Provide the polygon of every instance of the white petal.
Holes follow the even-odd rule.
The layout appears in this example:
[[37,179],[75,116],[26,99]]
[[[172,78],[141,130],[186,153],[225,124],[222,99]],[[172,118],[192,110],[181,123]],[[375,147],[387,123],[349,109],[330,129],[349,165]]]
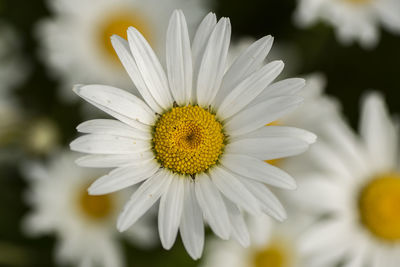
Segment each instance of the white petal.
[[210,36],[215,27],[216,23],[216,18],[215,14],[210,12],[203,20],[199,26],[194,37],[192,45],[193,70],[193,77],[192,96],[192,100],[196,98],[197,93],[196,92],[196,87],[198,75],[203,55]]
[[280,201],[278,199],[268,188],[266,185],[260,183],[246,178],[240,177],[240,180],[246,187],[258,200],[260,204],[263,211],[267,214],[271,216],[280,221],[284,221],[287,217],[286,212]]
[[216,166],[210,172],[211,179],[218,189],[221,192],[231,201],[237,205],[244,209],[253,215],[259,215],[261,212],[259,208],[258,202],[250,192],[246,188],[235,176],[235,175],[225,170],[224,168]]
[[325,247],[330,246],[338,242],[339,238],[343,240],[344,236],[346,233],[346,225],[343,220],[334,218],[329,220],[325,220],[313,225],[299,240],[299,248],[301,252],[306,253],[312,253],[317,251]]
[[221,164],[229,170],[240,175],[244,176],[263,183],[269,184],[276,187],[287,189],[296,189],[296,183],[292,177],[288,174],[278,168],[271,165],[261,160],[244,155],[230,154],[225,154],[221,160]]
[[121,122],[116,120],[106,119],[93,119],[95,120],[90,120],[82,123],[77,126],[77,130],[82,133],[89,133],[98,134],[113,135],[118,136],[131,137],[136,139],[149,140],[153,138],[150,132],[145,132],[129,126]]
[[293,127],[283,126],[266,126],[259,129],[249,133],[239,136],[234,137],[231,142],[234,142],[234,140],[258,138],[281,137],[285,137],[298,138],[310,144],[314,143],[318,137],[316,135],[308,131],[301,129]]
[[98,134],[88,134],[77,138],[70,143],[70,148],[75,151],[92,154],[127,154],[138,153],[150,150],[151,146],[150,141],[146,141],[142,140],[119,136],[104,135]]
[[[86,101],[100,109],[110,115],[124,123],[125,123],[137,129],[139,129],[143,131],[150,131],[150,129],[149,125],[145,124],[142,123],[132,118],[126,116],[126,115],[119,113],[112,109],[108,107],[95,102],[89,99],[83,97]],[[73,89],[74,92],[78,94],[79,89],[85,86],[81,85],[75,85]]]
[[150,107],[157,113],[161,114],[163,110],[153,97],[150,92],[140,74],[139,70],[135,61],[131,53],[128,42],[124,39],[116,35],[112,35],[111,40],[112,44],[116,52],[128,74],[143,98]]
[[128,187],[136,184],[141,182],[155,174],[160,168],[160,164],[154,160],[147,162],[141,166],[130,166],[130,165],[118,168],[113,170],[108,174],[101,177],[91,184],[88,190],[89,194],[94,195],[99,195],[111,193]]
[[236,205],[235,205],[230,201],[229,200],[224,198],[224,202],[228,212],[230,219],[232,227],[232,235],[239,243],[241,245],[244,247],[248,247],[250,244],[250,236],[245,222],[242,214]]
[[162,245],[164,249],[170,249],[175,241],[177,234],[181,218],[183,208],[184,194],[184,180],[188,178],[177,175],[173,175],[173,178],[168,189],[162,196],[160,202],[158,220],[158,226],[160,238]]
[[343,265],[343,267],[361,267],[365,266],[365,262],[369,262],[369,258],[368,251],[369,253],[368,246],[368,241],[364,239],[364,242],[359,242],[359,246],[355,246],[351,248],[348,259]]
[[272,46],[273,42],[273,38],[270,36],[265,36],[255,42],[251,45],[241,54],[238,57],[233,63],[232,65],[224,75],[220,90],[218,92],[215,101],[215,106],[219,106],[225,98],[227,94],[241,82],[251,74],[261,67],[264,61]]
[[195,190],[195,183],[188,179],[184,179],[185,184],[184,203],[180,226],[180,234],[184,245],[187,251],[191,257],[195,260],[200,258],[202,254],[204,243],[204,232],[203,219],[201,211],[196,199]]
[[166,171],[161,170],[143,183],[135,192],[125,206],[117,221],[117,229],[121,232],[126,230],[140,218],[160,197],[167,189],[172,179],[171,175]]
[[114,87],[103,85],[88,85],[82,86],[74,87],[75,92],[80,96],[85,99],[93,103],[99,108],[108,113],[108,112],[101,107],[104,107],[124,116],[131,119],[141,123],[149,125],[153,125],[156,118],[154,111],[150,108],[140,99],[132,94],[120,89]]
[[267,160],[280,158],[292,156],[300,154],[304,152],[309,148],[309,144],[301,139],[288,137],[269,137],[267,138],[263,138],[241,139],[230,143],[225,147],[225,152],[231,154],[243,154],[247,155],[263,160]]
[[378,171],[385,171],[394,167],[397,162],[398,136],[397,130],[390,118],[382,96],[377,93],[371,93],[364,98],[362,111],[360,132],[370,156],[372,164],[374,164]]
[[174,98],[178,105],[186,105],[191,98],[192,86],[192,55],[191,53],[189,36],[186,21],[182,11],[175,10],[170,20],[167,33],[166,50],[166,58],[169,84]]
[[210,226],[214,233],[222,239],[226,240],[230,237],[231,227],[227,211],[222,198],[220,194],[215,186],[211,181],[209,177],[205,174],[201,174],[196,176],[195,181],[195,191],[197,200],[203,212],[204,217]]
[[298,78],[288,78],[290,79],[285,79],[272,84],[267,87],[251,104],[254,105],[275,97],[284,96],[295,95],[300,92],[303,87],[304,87],[306,83],[304,79]]
[[202,58],[197,81],[197,103],[201,106],[205,107],[211,104],[220,86],[226,66],[226,59],[230,41],[231,31],[231,26],[228,18],[221,18],[212,33],[209,39]]
[[79,158],[74,162],[78,165],[83,167],[102,168],[107,168],[118,167],[124,165],[130,164],[141,165],[153,159],[154,159],[154,152],[150,151],[139,152],[141,153],[126,154],[96,155],[87,155]]
[[283,69],[284,65],[282,61],[273,61],[252,74],[241,82],[229,93],[222,102],[217,111],[217,116],[221,117],[223,121],[224,120],[230,117],[238,112],[248,105],[252,101],[280,74]]
[[296,108],[302,103],[303,99],[299,97],[295,96],[287,96],[283,97],[276,97],[260,103],[254,106],[250,106],[242,111],[235,115],[226,122],[224,127],[229,135],[233,136],[245,134],[256,130],[262,127],[267,124],[272,122],[278,119],[284,115],[292,111]]
[[153,97],[162,108],[167,109],[171,108],[173,104],[173,99],[171,95],[169,90],[168,83],[165,73],[161,65],[154,52],[139,31],[132,27],[128,27],[128,40],[131,52],[135,60],[142,78]]

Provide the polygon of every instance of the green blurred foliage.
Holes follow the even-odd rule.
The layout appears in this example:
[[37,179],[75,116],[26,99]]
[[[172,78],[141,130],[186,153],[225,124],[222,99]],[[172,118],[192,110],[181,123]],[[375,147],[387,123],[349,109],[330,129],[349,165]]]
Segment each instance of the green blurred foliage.
[[[346,47],[338,43],[330,26],[322,23],[307,29],[299,29],[293,24],[292,15],[296,4],[295,0],[217,0],[215,6],[217,15],[231,17],[234,40],[242,36],[252,36],[256,38],[270,34],[277,40],[295,45],[300,54],[299,75],[319,71],[327,76],[327,92],[340,100],[343,106],[343,110],[353,126],[357,126],[360,98],[367,89],[375,89],[384,93],[390,110],[395,113],[400,111],[399,97],[400,91],[398,79],[400,67],[400,36],[394,36],[381,29],[381,39],[379,44],[373,51],[365,50],[356,44]],[[23,53],[32,67],[32,71],[26,82],[15,90],[25,112],[34,116],[46,116],[57,122],[62,134],[62,141],[66,146],[76,135],[75,126],[83,120],[77,111],[82,103],[66,104],[58,101],[57,94],[58,83],[49,76],[44,65],[37,57],[38,43],[34,34],[35,23],[41,19],[50,16],[49,12],[43,0],[28,1],[24,0],[2,0],[0,4],[0,18],[15,27],[22,38]],[[33,239],[25,237],[21,231],[20,220],[28,209],[23,200],[23,195],[26,185],[18,170],[18,162],[7,162],[0,165],[0,266],[54,266],[53,256],[55,240],[52,236]],[[136,267],[153,266],[178,267],[183,266],[196,266],[198,262],[192,261],[185,251],[179,239],[171,251],[166,251],[159,247],[151,251],[141,251],[124,242],[124,248],[129,262],[128,266]],[[5,262],[5,257],[14,263]]]

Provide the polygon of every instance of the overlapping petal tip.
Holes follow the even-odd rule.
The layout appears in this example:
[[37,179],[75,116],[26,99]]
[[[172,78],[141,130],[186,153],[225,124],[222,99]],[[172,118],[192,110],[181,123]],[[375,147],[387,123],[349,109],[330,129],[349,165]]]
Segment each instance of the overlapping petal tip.
[[225,70],[227,57],[231,34],[231,25],[228,18],[221,18],[215,27],[210,36],[205,47],[204,54],[203,52],[197,80],[196,89],[197,102],[200,106],[207,107],[212,103],[220,87]]
[[163,68],[157,57],[152,49],[148,43],[139,31],[133,27],[128,27],[128,41],[130,50],[138,68],[138,70],[144,83],[154,98],[161,107],[165,110],[169,109],[173,104],[173,98],[168,84],[168,80]]

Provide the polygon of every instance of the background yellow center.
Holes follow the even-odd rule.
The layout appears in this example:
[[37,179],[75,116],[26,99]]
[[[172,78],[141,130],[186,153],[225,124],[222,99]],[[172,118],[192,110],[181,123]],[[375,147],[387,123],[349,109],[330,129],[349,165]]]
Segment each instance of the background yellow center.
[[373,234],[382,239],[389,241],[400,241],[400,173],[389,173],[379,176],[374,179],[361,190],[359,201],[360,216],[362,222]]
[[106,218],[110,216],[112,212],[114,204],[113,202],[112,195],[105,195],[97,196],[89,195],[85,187],[79,196],[78,203],[80,209],[84,215],[91,219],[97,220]]
[[127,39],[127,31],[128,27],[132,26],[136,28],[146,39],[150,44],[152,36],[150,33],[151,31],[149,22],[145,18],[139,14],[128,10],[122,10],[118,12],[113,12],[102,21],[99,26],[99,44],[101,45],[101,49],[104,51],[107,56],[119,64],[119,60],[115,52],[111,43],[110,37],[115,34]]
[[215,115],[204,109],[198,106],[189,106],[183,107],[175,107],[170,111],[162,115],[156,124],[153,140],[156,157],[164,167],[180,174],[186,174],[191,175],[205,171],[210,167],[216,163],[223,150],[225,137],[222,131],[222,124],[216,120]]
[[256,252],[253,257],[253,266],[256,267],[287,267],[288,265],[288,256],[286,250],[280,245],[276,244],[272,244],[263,249]]

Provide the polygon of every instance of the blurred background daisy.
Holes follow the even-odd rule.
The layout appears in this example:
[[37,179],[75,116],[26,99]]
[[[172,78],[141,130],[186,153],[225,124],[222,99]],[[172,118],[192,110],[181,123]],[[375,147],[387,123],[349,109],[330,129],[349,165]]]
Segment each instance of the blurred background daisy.
[[[245,2],[237,0],[36,0],[0,0],[0,266],[75,266],[95,263],[106,266],[129,266],[206,267],[231,265],[258,267],[345,267],[400,267],[398,236],[400,212],[398,181],[398,150],[397,115],[400,110],[399,98],[400,40],[400,5],[398,0],[249,0]],[[196,28],[206,13],[213,11],[218,18],[229,17],[232,24],[231,46],[227,61],[227,67],[253,42],[266,35],[274,37],[274,43],[264,64],[282,59],[286,66],[276,81],[297,77],[306,79],[302,94],[305,104],[295,112],[276,120],[271,124],[303,128],[317,134],[319,142],[303,155],[282,159],[277,155],[267,161],[290,173],[298,183],[298,190],[287,195],[281,190],[272,190],[287,209],[285,213],[269,209],[270,218],[251,221],[246,214],[247,232],[236,233],[229,241],[217,241],[209,228],[205,228],[205,248],[201,258],[195,261],[187,254],[180,237],[169,251],[164,250],[158,240],[157,205],[142,225],[135,224],[126,233],[120,234],[115,227],[117,220],[104,199],[100,209],[95,212],[103,223],[90,219],[82,205],[92,205],[86,190],[93,179],[105,175],[110,169],[85,169],[75,166],[73,152],[67,152],[69,143],[77,137],[76,126],[95,114],[71,90],[75,84],[104,84],[124,89],[134,94],[138,93],[114,51],[109,37],[114,33],[124,37],[128,26],[134,26],[142,32],[159,58],[162,66],[166,68],[166,35],[169,19],[174,9],[183,9],[188,25],[191,43]],[[128,189],[109,195],[125,202],[131,193]],[[372,88],[376,93],[365,94]]]

